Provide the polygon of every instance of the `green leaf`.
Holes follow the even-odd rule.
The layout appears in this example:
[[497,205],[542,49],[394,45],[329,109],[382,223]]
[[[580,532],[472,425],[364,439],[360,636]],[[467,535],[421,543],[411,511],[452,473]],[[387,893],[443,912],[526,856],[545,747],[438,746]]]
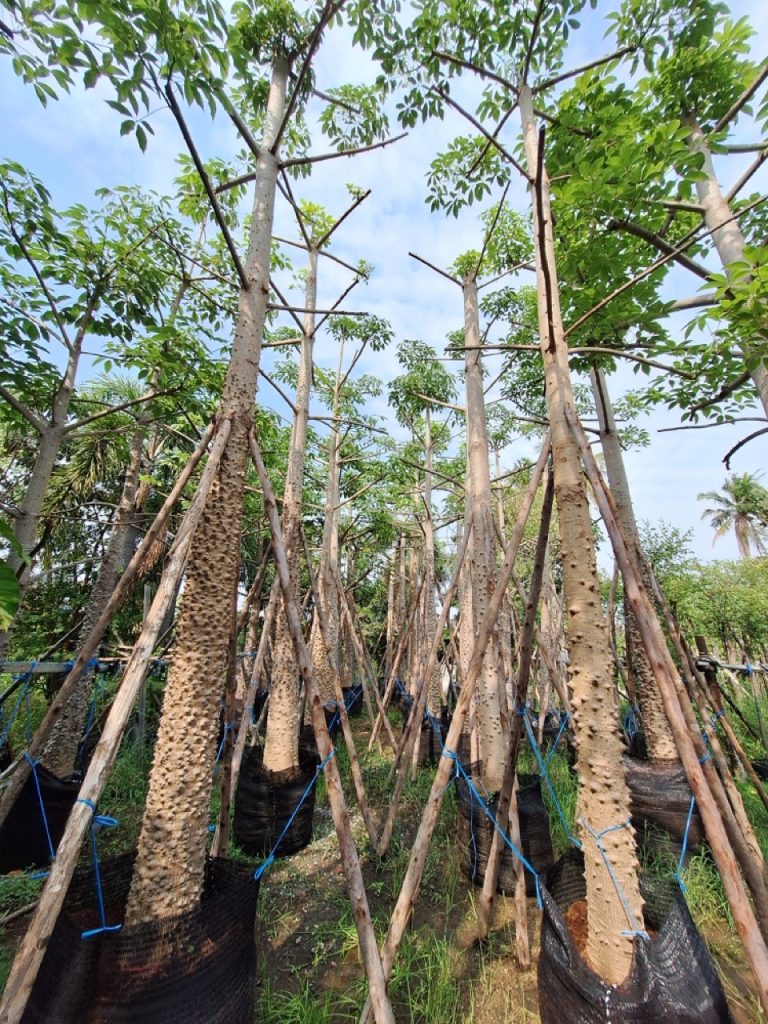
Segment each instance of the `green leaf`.
[[7,563],[0,563],[0,629],[6,630],[10,625],[18,608],[20,596],[19,584],[13,571]]

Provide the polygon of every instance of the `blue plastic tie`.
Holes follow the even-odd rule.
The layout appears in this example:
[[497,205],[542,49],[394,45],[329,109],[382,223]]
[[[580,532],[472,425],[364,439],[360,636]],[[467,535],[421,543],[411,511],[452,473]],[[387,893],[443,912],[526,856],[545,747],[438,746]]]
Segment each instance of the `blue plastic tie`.
[[540,774],[547,787],[560,820],[571,843],[579,849],[582,849],[582,845],[578,838],[573,834],[549,776],[548,765],[542,758],[541,753],[530,723],[529,708],[518,709],[518,714],[522,716],[529,743],[539,768]]
[[639,937],[646,941],[650,941],[650,937],[644,929],[639,928],[637,920],[620,885],[601,840],[607,834],[630,827],[631,822],[629,818],[625,822],[605,828],[598,833],[594,831],[583,816],[578,820],[580,820],[589,834],[593,838],[621,902],[630,925],[630,929],[622,930],[620,934],[632,937]]
[[569,713],[565,711],[561,713],[561,723],[555,739],[544,761],[544,765],[547,770],[556,752],[563,734],[570,719]]
[[699,759],[699,763],[702,765],[706,763],[707,761],[711,760],[712,756],[711,751],[708,751],[703,757]]
[[122,924],[112,925],[107,925],[96,837],[97,828],[102,827],[108,828],[115,827],[119,824],[118,820],[112,817],[96,814],[96,804],[88,798],[78,798],[78,802],[83,803],[92,810],[93,814],[90,826],[90,836],[95,888],[100,921],[100,927],[86,930],[81,933],[81,939],[89,938],[99,934],[118,931],[122,929]]
[[277,851],[294,820],[316,783],[325,766],[336,753],[333,747],[330,752],[316,768],[314,776],[308,785],[286,823],[281,833],[264,862],[255,871],[253,877],[255,881],[260,879],[265,872],[274,862]]
[[748,677],[751,677],[754,671],[752,665],[748,662],[746,662],[743,669],[744,674]]
[[684,834],[682,842],[680,855],[676,870],[673,875],[678,883],[682,893],[686,892],[686,886],[682,879],[682,872],[684,865],[686,855],[690,829],[696,801],[695,796],[692,796],[689,807]]
[[24,757],[30,766],[31,772],[33,778],[38,800],[44,829],[49,850],[49,858],[52,863],[55,856],[55,849],[52,840],[48,821],[37,770],[38,761],[30,756],[28,752],[25,752]]
[[228,733],[233,730],[237,730],[238,723],[236,720],[230,723],[224,722],[224,728],[223,735],[219,745],[215,760],[215,763],[218,763],[222,755],[226,742]]

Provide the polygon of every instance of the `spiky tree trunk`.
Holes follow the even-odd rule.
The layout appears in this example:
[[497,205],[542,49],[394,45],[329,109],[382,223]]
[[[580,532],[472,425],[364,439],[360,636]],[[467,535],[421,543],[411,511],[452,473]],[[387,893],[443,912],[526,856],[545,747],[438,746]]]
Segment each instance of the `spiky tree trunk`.
[[[607,626],[602,611],[590,512],[581,467],[579,450],[565,416],[566,407],[575,408],[559,299],[548,178],[539,146],[530,88],[523,82],[518,93],[528,171],[532,179],[532,192],[539,323],[552,441],[554,481],[560,528],[570,665],[570,683],[580,786],[579,807],[582,820],[597,834],[626,822],[630,815],[629,793],[621,766],[622,745],[613,685]],[[621,899],[593,839],[582,829],[585,854],[588,925],[587,955],[593,967],[610,983],[621,983],[631,967],[633,947],[631,939],[623,934],[629,926]],[[601,841],[619,886],[636,920],[642,923],[642,902],[639,891],[635,845],[631,830],[621,827],[604,835]]]
[[[306,443],[310,400],[317,289],[317,249],[309,248],[305,300],[306,310],[302,339],[294,418],[284,494],[282,526],[291,581],[295,594],[299,591],[301,542],[300,535]],[[270,686],[270,707],[267,725],[263,764],[270,771],[281,771],[298,764],[298,738],[301,719],[300,680],[294,645],[288,626],[283,596],[280,594],[276,621],[272,676]]]
[[[712,233],[713,240],[727,277],[732,279],[732,272],[729,268],[730,264],[744,260],[746,243],[744,236],[727,200],[723,195],[715,172],[712,155],[703,132],[693,115],[686,115],[683,119],[690,129],[689,144],[691,150],[703,157],[702,176],[696,180],[696,188],[699,201],[703,208],[706,226]],[[768,371],[761,360],[750,372],[766,416],[768,414]],[[749,339],[736,337],[735,345],[743,353],[745,361],[754,359],[754,351]],[[754,340],[761,348],[764,344],[764,338]]]
[[326,650],[326,643],[330,649],[332,659],[338,666],[340,649],[340,613],[338,595],[333,577],[338,570],[339,538],[339,458],[340,440],[338,423],[344,342],[343,336],[340,343],[339,356],[333,396],[331,430],[328,447],[328,466],[321,556],[317,581],[319,595],[325,620],[325,640],[316,624],[312,632],[311,652],[313,664],[318,680],[321,696],[324,701],[334,701],[335,695],[332,672]]
[[[79,633],[78,647],[82,646],[103,612],[132,553],[132,543],[135,536],[133,520],[147,424],[149,417],[145,412],[140,419],[132,439],[128,465],[115,519],[101,563],[97,580],[90,594]],[[92,677],[91,673],[83,673],[79,684],[53,728],[49,739],[41,755],[41,760],[46,767],[61,777],[67,776],[74,770],[79,746],[87,716]]]
[[[436,582],[435,575],[435,555],[434,528],[432,510],[432,475],[434,450],[430,412],[428,408],[425,412],[425,465],[423,499],[425,512],[423,523],[424,545],[424,569],[425,579],[422,595],[424,610],[423,648],[426,660],[433,644],[437,622],[435,599]],[[439,715],[442,699],[442,691],[441,684],[442,674],[440,665],[436,665],[428,684],[427,707],[431,714]]]
[[[468,273],[463,281],[465,344],[467,348],[465,359],[467,450],[469,485],[467,496],[473,514],[473,533],[471,566],[473,631],[476,632],[486,613],[495,584],[496,568],[496,551],[494,514],[490,484],[489,456],[480,347],[481,343],[476,276]],[[497,792],[502,785],[505,756],[505,739],[502,733],[499,693],[500,683],[497,644],[492,641],[486,650],[477,690],[477,718],[479,753],[482,764],[482,780],[488,792]]]
[[256,165],[255,197],[245,268],[249,287],[240,291],[232,354],[218,415],[232,420],[230,438],[190,552],[183,606],[177,632],[177,646],[168,679],[126,917],[128,923],[166,918],[197,905],[202,889],[212,773],[219,719],[219,706],[234,629],[236,589],[240,556],[240,534],[248,453],[247,435],[251,425],[269,291],[270,252],[278,158],[271,150],[284,114],[289,64],[281,57],[273,68],[262,141]]
[[[630,639],[634,680],[643,720],[649,755],[653,760],[678,761],[677,749],[672,736],[655,679],[631,609],[625,601],[625,620]],[[601,445],[609,483],[625,535],[633,543],[639,547],[638,532],[622,452],[604,373],[600,368],[592,368],[590,375],[599,424]],[[643,581],[649,593],[652,593],[651,581],[647,577]]]

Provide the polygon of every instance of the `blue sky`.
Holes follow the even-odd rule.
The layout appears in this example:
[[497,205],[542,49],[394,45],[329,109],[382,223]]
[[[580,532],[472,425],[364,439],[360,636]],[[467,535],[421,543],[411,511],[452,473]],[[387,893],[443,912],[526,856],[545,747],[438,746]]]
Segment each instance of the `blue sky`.
[[[480,245],[475,209],[457,220],[428,212],[424,176],[432,158],[454,135],[467,131],[459,116],[449,112],[445,121],[419,126],[404,140],[379,152],[317,165],[311,178],[296,184],[296,194],[324,205],[331,213],[341,213],[350,201],[344,185],[351,181],[374,192],[334,237],[333,252],[353,264],[363,257],[376,268],[370,284],[358,286],[345,303],[346,308],[365,308],[392,321],[397,338],[418,337],[442,349],[446,333],[462,323],[460,290],[406,256],[413,249],[440,266],[449,266],[460,252]],[[59,207],[75,202],[91,203],[96,187],[135,183],[169,192],[181,141],[167,111],[152,118],[156,133],[143,157],[133,138],[119,138],[119,117],[103,102],[111,95],[105,86],[86,92],[78,90],[43,109],[32,92],[14,77],[8,61],[0,61],[0,155],[17,160],[44,180]],[[702,506],[695,500],[699,491],[720,490],[725,477],[722,455],[757,424],[672,433],[658,433],[659,428],[679,425],[676,414],[661,410],[642,423],[651,433],[651,447],[626,455],[638,519],[665,520],[680,528],[694,531],[694,551],[700,558],[736,557],[735,541],[726,538],[713,549],[711,528],[700,520]],[[347,81],[368,81],[375,71],[367,54],[351,48],[344,32],[334,31],[321,49],[316,64],[318,87],[325,88]],[[239,147],[229,124],[196,114],[190,118],[197,143],[204,156],[230,156]],[[602,43],[601,6],[595,14],[585,14],[586,31],[574,33],[571,58],[577,64],[611,47]],[[321,262],[318,305],[325,309],[349,282],[349,274],[329,261]],[[756,48],[768,37],[768,14],[761,0],[740,0],[730,5],[734,16],[748,15],[757,31]],[[765,464],[766,440],[761,438],[736,455],[733,470],[759,472]],[[399,371],[392,352],[368,358],[359,368],[386,381]],[[297,239],[292,213],[286,203],[278,203],[275,233]],[[726,186],[738,178],[745,161],[731,156],[719,168]],[[635,384],[634,375],[625,368],[610,381],[613,397]],[[335,358],[330,338],[318,338],[316,361],[330,367]],[[504,453],[507,465],[532,451],[530,442],[520,440]],[[690,295],[697,286],[678,274],[669,286]],[[372,402],[370,411],[389,417],[385,396]],[[260,400],[279,408],[281,403],[263,383]],[[513,204],[525,209],[526,197],[520,188]],[[313,150],[321,153],[329,147],[318,135]],[[517,125],[510,125],[509,145],[516,141]],[[495,377],[497,362],[488,360],[488,374]],[[611,556],[604,550],[600,562],[607,568]]]

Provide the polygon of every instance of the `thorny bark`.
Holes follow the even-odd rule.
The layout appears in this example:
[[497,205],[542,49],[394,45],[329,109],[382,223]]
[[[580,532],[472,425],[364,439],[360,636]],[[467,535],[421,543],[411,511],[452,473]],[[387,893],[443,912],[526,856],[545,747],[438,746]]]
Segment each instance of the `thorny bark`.
[[[525,83],[520,86],[519,100],[528,171],[534,183],[532,188],[539,323],[552,442],[555,491],[559,519],[570,660],[570,684],[580,787],[579,814],[596,834],[626,822],[630,815],[629,793],[623,774],[617,771],[622,752],[618,714],[614,698],[607,627],[601,607],[590,514],[578,448],[566,418],[566,409],[574,404],[559,298],[548,181],[536,128],[530,89]],[[630,927],[622,902],[591,836],[582,827],[585,855],[588,917],[587,957],[596,971],[609,983],[620,984],[632,966],[633,940],[621,934]],[[627,827],[606,833],[601,839],[619,886],[637,922],[642,928],[642,905],[637,876],[637,862],[633,835]]]
[[269,289],[270,250],[278,158],[269,151],[283,116],[289,64],[280,57],[273,67],[263,138],[256,167],[255,197],[245,266],[250,288],[240,290],[232,354],[218,415],[232,418],[232,432],[190,553],[184,600],[177,631],[177,647],[169,673],[126,917],[128,923],[160,919],[186,911],[198,904],[202,887],[212,773],[219,719],[219,706],[226,670],[240,556],[240,533],[248,452],[247,436],[251,424]]
[[[626,611],[626,623],[632,655],[632,667],[650,758],[666,761],[678,761],[677,749],[670,731],[658,688],[631,609],[627,604]],[[600,431],[600,438],[609,483],[625,534],[635,546],[639,547],[639,537],[622,452],[604,373],[598,368],[591,370],[590,375]],[[644,584],[650,593],[650,580],[644,578]]]
[[[306,281],[305,305],[306,309],[302,339],[294,418],[284,494],[282,527],[291,582],[294,592],[299,593],[301,549],[299,527],[301,520],[304,470],[311,387],[317,289],[317,250],[310,247]],[[276,621],[272,676],[270,687],[270,708],[267,724],[263,763],[266,770],[281,771],[298,765],[298,742],[301,714],[299,671],[296,656],[285,613],[284,598],[280,594]]]

